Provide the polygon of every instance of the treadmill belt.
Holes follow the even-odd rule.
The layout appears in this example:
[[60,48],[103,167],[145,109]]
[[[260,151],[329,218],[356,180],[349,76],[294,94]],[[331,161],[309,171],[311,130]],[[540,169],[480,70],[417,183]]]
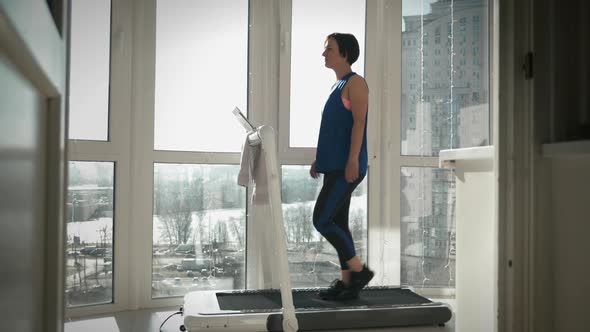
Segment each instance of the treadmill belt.
[[[294,304],[295,308],[303,309],[320,308],[351,307],[366,306],[385,306],[416,305],[431,303],[431,301],[405,288],[373,287],[367,287],[360,292],[358,299],[343,301],[332,301],[322,300],[318,294],[319,289],[296,289],[292,291]],[[245,291],[221,293],[217,293],[217,299],[221,310],[278,310],[282,308],[280,290],[258,290],[256,291]]]

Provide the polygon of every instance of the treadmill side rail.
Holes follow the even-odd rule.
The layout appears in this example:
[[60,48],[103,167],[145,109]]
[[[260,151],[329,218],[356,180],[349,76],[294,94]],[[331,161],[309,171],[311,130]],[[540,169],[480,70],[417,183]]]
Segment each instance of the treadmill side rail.
[[[348,329],[358,329],[375,328],[436,325],[443,325],[451,319],[452,313],[448,305],[440,303],[433,303],[429,305],[413,306],[403,306],[395,308],[373,308],[350,310],[318,311],[300,311],[295,313],[299,324],[299,331],[341,330]],[[282,314],[276,313],[268,316],[266,327],[268,331],[275,332],[283,332],[282,325]]]
[[185,315],[184,324],[188,332],[201,332],[206,331],[211,332],[215,331],[234,332],[257,332],[264,331],[264,325],[267,320],[268,314],[236,314],[232,315],[218,315],[204,316],[198,315],[187,317]]

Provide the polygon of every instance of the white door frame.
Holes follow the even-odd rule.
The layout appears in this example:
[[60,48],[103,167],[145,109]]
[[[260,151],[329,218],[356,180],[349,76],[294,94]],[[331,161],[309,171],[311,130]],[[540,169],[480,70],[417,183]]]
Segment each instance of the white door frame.
[[[67,22],[63,19],[67,7],[64,1],[55,1],[56,8],[61,11],[61,22],[55,22],[45,1],[23,0],[18,1],[0,0],[0,50],[21,74],[33,84],[39,94],[47,98],[46,131],[47,135],[45,156],[47,168],[45,176],[46,180],[45,204],[46,210],[42,215],[46,215],[44,255],[45,266],[44,279],[43,311],[40,315],[44,331],[53,332],[63,331],[64,300],[63,302],[65,264],[64,257],[64,249],[65,229],[64,222],[66,171],[66,117],[64,104],[65,86],[65,39],[60,31],[64,32]],[[60,25],[59,31],[56,25]]]

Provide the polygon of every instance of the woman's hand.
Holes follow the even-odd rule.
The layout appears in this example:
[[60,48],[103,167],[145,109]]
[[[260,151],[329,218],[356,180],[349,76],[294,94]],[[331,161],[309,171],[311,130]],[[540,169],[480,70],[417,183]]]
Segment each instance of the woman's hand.
[[346,166],[345,171],[345,178],[348,183],[351,183],[357,180],[359,176],[359,163],[357,159],[351,160],[349,159]]
[[317,179],[319,177],[319,173],[316,172],[315,167],[315,162],[316,161],[312,162],[309,173],[312,178]]

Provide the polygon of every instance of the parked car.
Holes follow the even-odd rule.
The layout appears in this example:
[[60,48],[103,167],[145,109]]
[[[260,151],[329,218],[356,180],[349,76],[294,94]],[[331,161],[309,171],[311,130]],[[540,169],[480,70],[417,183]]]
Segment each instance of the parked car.
[[194,244],[179,244],[174,250],[174,254],[183,256],[189,254],[195,254],[195,248]]
[[88,255],[95,257],[101,257],[105,256],[107,248],[95,248],[95,249],[89,252]]
[[96,246],[88,246],[81,249],[80,249],[79,253],[82,255],[89,255],[90,253],[91,252],[96,249]]
[[213,264],[211,259],[183,258],[180,265],[178,265],[177,270],[180,271],[185,271],[190,270],[195,271],[199,271],[203,269],[206,269]]
[[168,271],[173,271],[177,270],[177,265],[175,264],[167,264],[169,265],[165,265],[162,269]]

